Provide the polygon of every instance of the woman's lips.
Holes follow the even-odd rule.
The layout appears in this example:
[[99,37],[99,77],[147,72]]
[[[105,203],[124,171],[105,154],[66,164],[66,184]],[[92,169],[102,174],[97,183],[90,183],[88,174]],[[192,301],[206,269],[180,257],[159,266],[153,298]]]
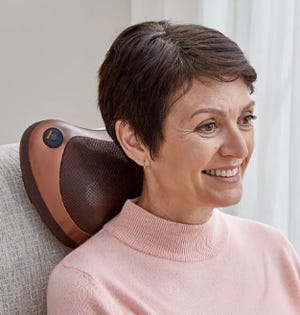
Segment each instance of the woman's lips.
[[[208,176],[212,179],[213,179],[226,183],[234,183],[239,182],[241,177],[240,174],[240,168],[236,168],[228,171],[223,170],[214,170],[203,171],[202,173]],[[220,172],[220,171],[221,171],[221,175]]]

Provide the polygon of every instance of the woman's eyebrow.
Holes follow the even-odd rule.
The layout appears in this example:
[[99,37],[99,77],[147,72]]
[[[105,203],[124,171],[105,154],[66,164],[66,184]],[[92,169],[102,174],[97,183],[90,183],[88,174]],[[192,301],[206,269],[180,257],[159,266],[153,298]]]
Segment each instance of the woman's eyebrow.
[[256,101],[252,100],[250,102],[243,107],[241,109],[242,112],[254,106],[255,106],[255,102]]
[[[228,114],[224,111],[213,107],[208,107],[206,108],[201,108],[196,110],[190,117],[191,118],[192,118],[196,115],[202,113],[213,113],[217,114],[221,116],[225,116]],[[255,101],[253,100],[252,99],[249,103],[242,107],[241,108],[241,112],[242,112],[254,106],[255,105]]]

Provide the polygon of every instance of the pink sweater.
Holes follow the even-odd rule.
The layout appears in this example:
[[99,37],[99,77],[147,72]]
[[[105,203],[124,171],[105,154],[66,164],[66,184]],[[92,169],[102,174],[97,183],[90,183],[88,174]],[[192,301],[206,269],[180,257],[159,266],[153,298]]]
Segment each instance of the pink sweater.
[[48,285],[47,306],[49,315],[132,314],[237,315],[300,315],[300,261],[289,241],[277,230],[263,224],[225,214],[215,209],[209,221],[201,225],[190,225],[171,222],[153,215],[136,205],[132,200],[128,200],[119,215],[105,225],[103,229],[85,243],[65,257],[52,271]]

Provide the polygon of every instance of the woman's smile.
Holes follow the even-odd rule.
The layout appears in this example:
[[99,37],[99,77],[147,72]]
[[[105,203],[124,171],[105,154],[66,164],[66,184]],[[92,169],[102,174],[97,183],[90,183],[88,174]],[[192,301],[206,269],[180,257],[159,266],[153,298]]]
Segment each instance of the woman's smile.
[[228,183],[234,183],[239,182],[241,178],[240,173],[240,168],[238,167],[234,168],[222,169],[215,169],[202,171],[203,174],[208,176],[221,182]]

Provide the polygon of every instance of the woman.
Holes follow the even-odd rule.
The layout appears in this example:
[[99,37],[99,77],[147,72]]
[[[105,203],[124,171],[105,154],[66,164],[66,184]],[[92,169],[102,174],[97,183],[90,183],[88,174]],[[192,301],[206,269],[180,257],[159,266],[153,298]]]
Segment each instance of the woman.
[[277,230],[263,224],[221,213],[217,208],[236,204],[242,197],[242,179],[254,147],[254,102],[251,96],[256,73],[236,44],[218,31],[197,25],[177,25],[162,21],[143,23],[129,27],[121,33],[112,45],[99,72],[99,106],[108,132],[128,157],[144,168],[144,179],[142,193],[139,198],[126,201],[120,214],[105,225],[102,230],[65,258],[53,271],[49,279],[48,294],[48,314],[56,314],[228,314],[300,314],[300,262],[290,242]]

